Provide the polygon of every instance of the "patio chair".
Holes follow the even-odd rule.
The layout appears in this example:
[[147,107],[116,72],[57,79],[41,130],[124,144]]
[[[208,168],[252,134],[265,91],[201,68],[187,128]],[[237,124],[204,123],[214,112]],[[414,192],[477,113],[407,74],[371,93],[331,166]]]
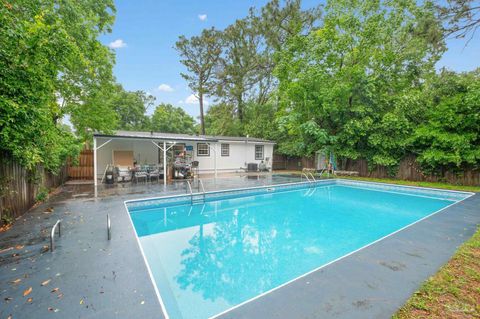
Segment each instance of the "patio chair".
[[160,172],[158,167],[154,167],[148,174],[148,178],[151,182],[153,178],[156,178],[158,183],[160,180]]
[[120,182],[126,182],[131,180],[131,172],[129,168],[127,167],[117,166],[116,169],[117,177],[117,181]]
[[134,178],[135,182],[139,182],[138,181],[143,179],[144,182],[146,182],[148,178],[148,173],[147,171],[142,169],[143,168],[140,168],[134,172]]

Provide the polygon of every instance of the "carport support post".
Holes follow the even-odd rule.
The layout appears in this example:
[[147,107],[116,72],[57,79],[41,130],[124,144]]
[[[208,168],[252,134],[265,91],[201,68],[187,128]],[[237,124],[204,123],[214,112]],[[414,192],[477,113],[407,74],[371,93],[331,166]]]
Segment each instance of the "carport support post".
[[214,175],[216,179],[217,177],[217,154],[216,147],[217,143],[215,143],[214,146]]
[[167,154],[166,143],[164,140],[163,145],[163,162],[164,178],[163,177],[164,183],[165,188],[167,184],[167,171],[166,162],[167,164],[166,158]]
[[94,160],[93,158],[94,164],[93,174],[94,184],[94,189],[95,197],[97,197],[97,182],[98,184],[97,177],[97,143],[95,135],[93,138],[93,150]]

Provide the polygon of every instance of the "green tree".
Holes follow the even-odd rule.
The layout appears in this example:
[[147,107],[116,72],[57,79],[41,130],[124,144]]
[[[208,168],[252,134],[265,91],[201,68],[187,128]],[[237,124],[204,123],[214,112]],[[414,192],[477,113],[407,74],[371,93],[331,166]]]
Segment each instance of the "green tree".
[[162,103],[156,107],[151,119],[151,125],[150,127],[152,131],[170,133],[195,134],[195,120],[189,115],[180,107],[175,107],[170,104],[166,104]]
[[217,77],[217,95],[225,102],[235,105],[236,109],[236,113],[241,123],[244,119],[244,110],[245,104],[252,96],[247,93],[251,93],[257,83],[259,83],[260,69],[264,62],[265,57],[258,52],[262,39],[253,24],[253,17],[252,15],[244,19],[238,20],[233,24],[227,27],[222,34],[222,42],[223,52]]
[[96,131],[106,133],[112,133],[118,126],[120,117],[118,113],[114,111],[113,105],[116,100],[116,87],[113,83],[107,82],[95,90],[91,90],[88,95],[84,96],[81,102],[77,104],[73,102],[69,104],[69,109],[70,120],[74,127],[77,135],[82,141],[87,142],[92,141],[93,133]]
[[468,42],[474,37],[477,30],[480,26],[480,1],[476,0],[448,0],[446,1],[441,1],[437,6],[440,18],[445,22],[446,28],[446,36],[454,35],[457,38],[462,38],[469,37]]
[[340,1],[329,1],[326,6],[321,25],[306,36],[301,34],[291,38],[285,49],[276,54],[279,61],[276,72],[280,81],[279,88],[280,106],[278,123],[281,132],[288,135],[289,139],[280,143],[279,150],[290,155],[307,155],[324,148],[333,149],[338,156],[354,159],[362,157],[367,159],[371,165],[395,166],[406,151],[406,140],[416,122],[420,121],[425,107],[422,101],[422,91],[426,80],[434,74],[434,65],[444,50],[442,29],[430,2],[418,6],[415,1],[403,1],[399,2],[368,0],[364,1],[344,0]]
[[150,127],[149,118],[146,113],[149,108],[154,105],[155,98],[153,96],[149,95],[142,91],[125,91],[121,85],[117,85],[113,98],[112,105],[113,111],[119,116],[118,129],[127,130],[146,130]]
[[278,123],[275,121],[276,117],[277,107],[273,103],[259,104],[251,102],[246,105],[245,119],[246,118],[243,129],[243,134],[248,135],[254,137],[267,139],[271,140],[275,140],[280,139],[278,131]]
[[203,30],[200,36],[194,36],[189,39],[182,35],[174,46],[182,58],[181,62],[187,69],[188,73],[181,73],[182,77],[187,81],[190,88],[199,100],[200,114],[201,134],[205,135],[204,108],[204,97],[213,91],[213,79],[215,67],[217,66],[221,51],[220,32],[213,28]]
[[476,169],[480,168],[480,69],[473,72],[458,74],[444,70],[434,79],[430,93],[432,106],[428,110],[425,121],[415,128],[414,133],[409,141],[412,145],[412,150],[417,156],[417,160],[426,171],[440,173],[446,170]]
[[75,152],[78,144],[70,133],[64,131],[59,125],[59,120],[71,112],[73,107],[79,107],[89,94],[110,79],[113,62],[113,53],[96,39],[99,35],[109,31],[114,19],[115,9],[111,0],[91,0],[79,1],[67,0],[59,2],[47,1],[18,0],[12,2],[4,0],[0,4],[0,24],[2,28],[0,35],[0,149],[11,153],[17,161],[29,168],[33,168],[37,164],[43,164],[47,169],[56,170],[63,164],[66,156]]
[[206,114],[205,119],[206,130],[207,134],[211,135],[230,136],[243,136],[243,127],[236,115],[234,105],[227,103],[220,103],[215,105],[210,106]]

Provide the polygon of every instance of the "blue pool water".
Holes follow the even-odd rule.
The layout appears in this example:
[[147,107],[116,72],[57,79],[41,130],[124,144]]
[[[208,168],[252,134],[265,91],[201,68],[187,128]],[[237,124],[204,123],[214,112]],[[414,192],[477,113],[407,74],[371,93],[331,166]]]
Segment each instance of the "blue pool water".
[[446,199],[439,196],[419,196],[409,190],[398,192],[364,188],[353,185],[332,184],[313,188],[304,188],[210,201],[196,204],[168,204],[148,205],[137,207],[127,204],[138,237],[159,292],[171,318],[207,318],[274,288],[366,245],[453,203],[454,199]]

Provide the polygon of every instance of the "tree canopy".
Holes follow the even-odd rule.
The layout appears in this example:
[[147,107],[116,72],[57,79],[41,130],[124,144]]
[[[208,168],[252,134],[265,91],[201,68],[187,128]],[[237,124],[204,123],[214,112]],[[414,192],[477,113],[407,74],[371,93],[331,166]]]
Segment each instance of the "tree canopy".
[[187,81],[190,88],[198,98],[200,107],[200,117],[201,133],[205,135],[204,116],[204,96],[209,94],[212,90],[213,84],[212,80],[214,71],[219,59],[221,50],[220,47],[219,32],[213,28],[203,30],[200,36],[194,36],[188,39],[184,36],[180,36],[179,40],[174,45],[182,58],[181,63],[184,64],[189,73],[181,73],[182,77]]
[[0,37],[0,149],[11,153],[17,160],[28,168],[32,168],[39,163],[52,170],[58,169],[64,162],[66,156],[72,153],[78,145],[74,136],[64,131],[58,122],[64,115],[75,112],[87,98],[91,98],[105,82],[111,81],[114,58],[112,52],[97,40],[99,35],[110,30],[113,23],[115,9],[112,0],[58,1],[41,1],[19,0],[11,2],[3,0],[0,6],[0,24],[3,28]]
[[180,107],[175,107],[170,104],[165,104],[163,103],[157,106],[151,118],[151,122],[150,129],[153,131],[171,133],[194,134],[196,133],[196,124],[194,119],[189,115]]
[[[477,26],[476,16],[478,9],[474,1],[449,1],[443,7],[428,1],[328,0],[325,6],[304,10],[300,1],[292,0],[282,1],[272,0],[259,10],[252,8],[246,17],[238,20],[217,33],[221,51],[208,94],[217,102],[207,110],[205,118],[206,131],[210,134],[233,135],[250,135],[272,139],[277,142],[277,151],[288,155],[307,156],[324,149],[332,150],[341,159],[367,159],[370,167],[385,166],[393,173],[403,157],[414,154],[425,171],[478,167],[478,128],[474,125],[479,105],[475,94],[479,79],[477,72],[461,74],[444,71],[438,73],[434,67],[446,49],[444,39],[453,32],[473,32]],[[446,114],[449,118],[441,121]],[[464,117],[473,121],[463,121]]]
[[[328,0],[325,5],[304,10],[300,0],[272,0],[261,8],[251,8],[247,15],[221,30],[211,28],[191,37],[180,36],[175,45],[187,72],[181,73],[200,103],[200,132],[215,135],[247,135],[271,139],[277,142],[277,152],[289,155],[308,156],[317,151],[327,149],[334,151],[339,159],[366,159],[371,167],[384,165],[393,173],[402,157],[414,155],[425,171],[442,173],[446,170],[478,169],[480,164],[479,71],[460,73],[434,68],[446,49],[444,39],[450,35],[461,37],[473,34],[478,27],[479,7],[474,0],[451,0],[438,4],[429,1],[351,0]],[[2,0],[0,7],[0,95],[0,151],[8,153],[29,169],[41,164],[54,171],[79,150],[81,143],[90,139],[94,131],[109,132],[117,129],[132,130],[147,130],[197,134],[196,121],[182,109],[162,102],[149,117],[149,111],[156,99],[142,91],[128,91],[118,84],[111,71],[115,62],[114,51],[101,44],[98,37],[111,31],[115,13],[113,0],[56,1],[50,0]],[[63,120],[71,120],[74,134],[65,128]],[[213,103],[207,110],[203,110],[206,95]]]

